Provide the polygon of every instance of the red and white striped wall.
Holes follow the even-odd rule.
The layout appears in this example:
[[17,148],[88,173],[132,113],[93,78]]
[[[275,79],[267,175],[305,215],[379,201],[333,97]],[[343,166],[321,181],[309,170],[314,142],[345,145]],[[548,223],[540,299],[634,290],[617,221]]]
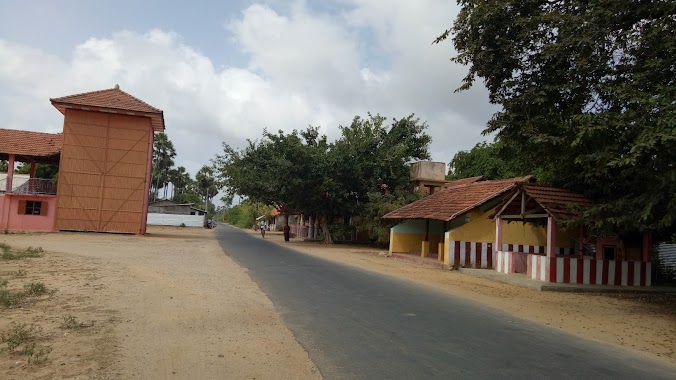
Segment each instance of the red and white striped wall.
[[[498,259],[497,254],[493,249],[494,243],[455,241],[447,241],[450,266],[454,267],[477,268],[493,269],[497,267],[501,261]],[[540,246],[508,244],[503,244],[503,252],[509,252],[532,253],[546,253],[546,246]],[[574,252],[573,248],[556,247],[557,254],[564,255],[570,255]],[[520,261],[524,261],[523,270],[517,270],[520,272],[526,272],[525,257]],[[515,260],[511,255],[509,260]],[[506,273],[515,273],[513,272],[503,272]],[[507,264],[507,268],[511,267]]]
[[529,255],[527,253],[506,251],[498,251],[496,256],[496,271],[509,274],[514,273],[525,273],[527,270],[527,259]]
[[451,241],[447,242],[450,266],[454,267],[477,268],[482,268],[493,269],[493,264],[495,261],[495,253],[493,250],[493,243],[477,242]]
[[[516,245],[518,244],[506,244],[502,243],[502,251],[509,252],[536,253],[546,253],[546,246]],[[555,255],[571,255],[575,253],[574,248],[562,247],[555,247]]]
[[597,260],[592,258],[555,257],[551,258],[540,255],[528,255],[528,262],[527,273],[530,278],[538,280],[557,283],[588,284],[627,286],[651,286],[651,263],[640,261]]

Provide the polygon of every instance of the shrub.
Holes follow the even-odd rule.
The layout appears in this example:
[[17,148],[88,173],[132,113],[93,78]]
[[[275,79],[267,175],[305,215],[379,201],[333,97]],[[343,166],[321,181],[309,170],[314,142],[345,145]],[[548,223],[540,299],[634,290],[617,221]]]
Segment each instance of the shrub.
[[37,282],[35,283],[31,283],[24,286],[24,294],[27,296],[40,296],[49,293],[49,292],[45,284],[41,282]]
[[25,296],[22,292],[13,292],[7,289],[7,281],[3,281],[0,285],[0,305],[7,308],[11,308],[16,306],[21,303]]
[[18,253],[22,258],[35,258],[44,256],[44,250],[40,247],[35,248],[31,247],[28,247],[28,248]]
[[9,330],[2,334],[2,342],[7,343],[8,347],[11,351],[15,350],[18,346],[24,345],[24,349],[21,353],[25,352],[26,344],[32,342],[36,339],[36,336],[42,332],[42,328],[39,325],[22,323],[12,322],[10,325]]
[[25,270],[21,269],[20,269],[15,272],[11,273],[16,277],[25,277],[27,273]]
[[42,328],[38,325],[22,323],[12,322],[8,331],[2,333],[2,342],[7,344],[9,350],[29,357],[27,362],[34,364],[39,364],[44,363],[47,359],[48,355],[51,351],[50,347],[39,345],[37,341],[42,332]]
[[349,225],[342,223],[337,224],[331,224],[328,228],[331,235],[332,239],[337,240],[343,240],[343,241],[351,239],[352,232],[355,230],[354,226]]
[[38,258],[44,256],[44,250],[40,247],[35,248],[29,247],[25,249],[20,251],[12,252],[10,247],[8,245],[7,248],[1,247],[2,251],[2,255],[0,257],[4,260],[18,260],[26,258]]
[[86,324],[83,322],[79,322],[74,315],[67,315],[63,317],[63,321],[61,325],[61,328],[66,329],[79,329],[87,327],[90,327],[91,325]]

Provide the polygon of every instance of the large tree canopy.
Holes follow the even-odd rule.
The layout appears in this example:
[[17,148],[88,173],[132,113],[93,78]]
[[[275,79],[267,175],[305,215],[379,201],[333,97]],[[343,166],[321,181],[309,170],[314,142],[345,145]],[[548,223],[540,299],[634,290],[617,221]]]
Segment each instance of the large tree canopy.
[[595,201],[595,206],[585,214],[586,221],[601,231],[627,232],[645,229],[665,233],[673,229],[676,223],[676,2],[670,0],[598,1],[574,0],[545,1],[533,0],[458,0],[462,8],[452,28],[439,37],[437,42],[452,35],[458,55],[453,60],[469,66],[469,72],[459,90],[470,88],[476,78],[481,78],[488,89],[491,102],[503,107],[489,122],[485,133],[497,132],[498,139],[518,154],[525,169],[539,172],[540,180],[584,193]]
[[476,144],[470,151],[461,151],[455,154],[449,165],[449,169],[447,179],[452,180],[478,176],[482,176],[489,180],[510,178],[528,175],[536,173],[524,168],[528,166],[520,162],[519,156],[511,147],[506,145],[499,140],[491,143],[484,142]]
[[408,163],[413,160],[427,159],[430,137],[423,132],[427,126],[411,115],[400,120],[394,119],[390,125],[385,125],[386,117],[369,114],[367,118],[355,117],[350,125],[340,127],[342,135],[337,141],[328,144],[326,136],[319,134],[318,128],[310,127],[301,132],[296,131],[286,134],[281,131],[275,134],[265,131],[261,140],[249,143],[244,149],[236,149],[224,143],[224,154],[216,157],[214,164],[220,179],[229,192],[245,196],[254,201],[272,205],[286,212],[297,212],[323,218],[325,238],[330,242],[330,236],[326,228],[333,218],[356,216],[373,197],[373,192],[389,194],[408,186]]

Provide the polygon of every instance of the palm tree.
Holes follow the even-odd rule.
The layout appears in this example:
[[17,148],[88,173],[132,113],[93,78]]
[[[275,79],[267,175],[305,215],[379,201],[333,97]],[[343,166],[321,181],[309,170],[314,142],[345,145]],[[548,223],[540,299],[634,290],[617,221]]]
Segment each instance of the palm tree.
[[152,165],[153,165],[152,176],[152,183],[154,183],[154,199],[156,199],[160,188],[165,187],[165,199],[166,197],[166,186],[170,180],[168,178],[169,170],[173,167],[174,163],[173,159],[176,155],[176,152],[172,142],[170,141],[165,133],[157,133],[155,136]]
[[178,168],[172,169],[169,173],[169,180],[172,184],[173,193],[171,198],[174,199],[178,190],[179,195],[180,193],[184,192],[191,180],[189,173],[187,173],[185,167],[179,166]]

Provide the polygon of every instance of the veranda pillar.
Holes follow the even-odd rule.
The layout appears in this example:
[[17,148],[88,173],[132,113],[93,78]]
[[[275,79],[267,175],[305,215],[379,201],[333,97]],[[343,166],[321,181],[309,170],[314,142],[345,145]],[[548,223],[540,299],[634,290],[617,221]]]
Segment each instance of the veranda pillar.
[[13,154],[9,154],[8,160],[8,164],[6,182],[6,193],[11,193],[12,189],[13,176],[15,160],[15,155]]
[[548,217],[547,230],[547,249],[546,253],[548,258],[552,258],[555,256],[556,242],[556,222],[552,216]]
[[425,230],[425,235],[424,239],[422,243],[421,252],[421,257],[428,257],[429,255],[430,246],[429,237],[429,219],[426,219]]
[[32,160],[30,163],[30,168],[29,177],[30,179],[35,178],[36,170],[36,164],[35,160]]
[[645,262],[651,262],[652,241],[651,234],[648,232],[644,232],[643,237],[643,241],[642,260]]
[[495,252],[500,251],[502,251],[502,220],[500,217],[496,218],[496,237],[494,250]]

